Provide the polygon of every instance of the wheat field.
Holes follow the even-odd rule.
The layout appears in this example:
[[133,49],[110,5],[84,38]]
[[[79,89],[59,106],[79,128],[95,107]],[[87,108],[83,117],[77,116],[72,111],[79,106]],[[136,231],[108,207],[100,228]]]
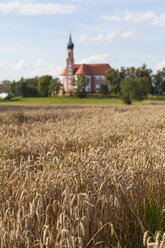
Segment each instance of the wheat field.
[[[159,201],[160,213],[165,207],[165,105],[110,106],[93,106],[21,105],[0,105],[0,248],[54,248],[89,248],[99,241],[104,241],[116,245],[116,239],[107,223],[111,222],[123,248],[131,248],[142,247],[143,234],[146,230],[144,222],[146,199],[152,195]],[[108,247],[104,242],[96,247]]]

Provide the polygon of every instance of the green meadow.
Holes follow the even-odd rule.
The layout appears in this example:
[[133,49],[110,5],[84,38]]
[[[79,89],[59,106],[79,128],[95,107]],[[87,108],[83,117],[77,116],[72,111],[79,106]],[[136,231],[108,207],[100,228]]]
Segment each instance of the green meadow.
[[[122,105],[124,104],[122,100],[121,100],[119,96],[102,96],[98,94],[93,94],[95,95],[88,95],[88,96],[84,98],[80,98],[75,96],[64,96],[44,97],[15,97],[9,100],[0,100],[0,103],[5,103],[24,104],[78,104],[101,105]],[[165,96],[148,96],[148,97],[144,99],[141,101],[133,101],[133,105],[136,104],[148,104],[165,103]]]

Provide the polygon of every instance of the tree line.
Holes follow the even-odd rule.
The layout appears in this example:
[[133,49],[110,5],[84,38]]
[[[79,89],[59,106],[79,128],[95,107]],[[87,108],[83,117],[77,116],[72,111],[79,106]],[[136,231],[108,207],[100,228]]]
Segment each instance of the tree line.
[[9,89],[9,98],[12,97],[18,96],[27,97],[40,97],[38,96],[44,97],[57,95],[62,88],[62,84],[61,84],[59,79],[57,78],[53,78],[52,76],[48,75],[44,75],[44,76],[25,79],[22,77],[20,80],[11,82],[7,80],[2,81],[1,83],[3,84],[7,84],[10,86]]
[[[127,67],[129,68],[122,67],[118,69],[111,68],[106,71],[105,76],[107,84],[101,85],[100,90],[101,95],[112,94],[120,95],[124,102],[130,104],[134,100],[140,100],[148,94],[156,94],[160,95],[165,94],[165,67],[161,70],[157,71],[157,73],[153,74],[152,70],[148,68],[144,63],[142,66],[137,68],[133,67]],[[60,91],[65,95],[65,91],[63,87],[58,78],[54,78],[49,75],[45,75],[41,77],[36,77],[27,79],[21,78],[20,80],[11,82],[7,80],[2,81],[1,84],[10,84],[9,97],[19,96],[26,97],[37,97],[39,96],[44,97],[57,95]],[[82,75],[80,75],[72,80],[72,85],[74,90],[69,93],[73,94],[79,97],[85,96],[86,94],[85,89],[88,84],[86,77]]]
[[137,68],[133,67],[126,68],[124,67],[119,68],[121,69],[116,69],[110,68],[106,73],[106,79],[109,85],[109,91],[110,93],[119,94],[125,103],[130,104],[131,104],[132,100],[141,100],[142,98],[147,96],[147,94],[156,94],[160,95],[165,94],[165,67],[161,70],[157,71],[157,73],[153,74],[152,70],[147,68],[147,67],[144,63],[142,66]]

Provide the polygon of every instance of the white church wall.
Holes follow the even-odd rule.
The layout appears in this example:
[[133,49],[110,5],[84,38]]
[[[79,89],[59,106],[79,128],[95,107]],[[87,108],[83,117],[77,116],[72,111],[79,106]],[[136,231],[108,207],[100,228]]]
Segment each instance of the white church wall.
[[0,93],[0,99],[5,99],[8,95],[8,93]]

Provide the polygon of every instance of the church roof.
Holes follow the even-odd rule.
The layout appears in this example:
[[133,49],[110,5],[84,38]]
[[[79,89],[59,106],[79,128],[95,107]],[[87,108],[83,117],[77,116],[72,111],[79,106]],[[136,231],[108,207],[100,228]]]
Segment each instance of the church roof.
[[[74,64],[73,74],[75,75],[76,72],[80,66],[80,64]],[[67,65],[61,75],[62,76],[67,76],[68,74],[68,72]]]
[[[109,64],[74,64],[73,76],[74,75],[81,75],[79,74],[88,75],[104,75],[106,71],[110,68]],[[67,66],[62,73],[61,76],[67,76],[68,74]]]
[[90,75],[91,73],[91,72],[88,65],[86,64],[81,64],[75,74],[78,75],[82,74],[85,75]]

